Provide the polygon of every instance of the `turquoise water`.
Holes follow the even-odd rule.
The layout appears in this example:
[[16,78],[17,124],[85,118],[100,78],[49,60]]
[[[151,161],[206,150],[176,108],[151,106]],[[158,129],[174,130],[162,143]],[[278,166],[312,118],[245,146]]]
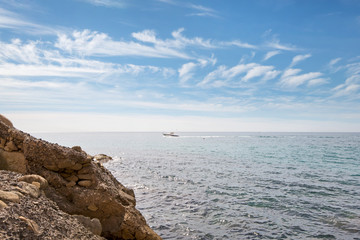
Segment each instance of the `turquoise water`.
[[67,146],[79,145],[90,154],[103,153],[113,156],[114,160],[105,164],[121,183],[135,190],[137,201],[137,207],[143,214],[151,227],[165,239],[360,239],[360,134],[340,133],[181,133],[179,138],[170,138],[162,137],[161,133],[87,133],[75,134],[34,134],[38,137]]

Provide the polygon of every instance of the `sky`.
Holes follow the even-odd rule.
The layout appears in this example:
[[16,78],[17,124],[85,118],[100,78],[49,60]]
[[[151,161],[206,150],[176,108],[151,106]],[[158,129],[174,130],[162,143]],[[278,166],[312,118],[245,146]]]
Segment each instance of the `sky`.
[[226,131],[261,132],[360,132],[360,1],[354,0],[146,0],[68,0],[56,1],[34,0],[0,0],[0,113],[8,117],[21,130],[31,132],[132,131]]

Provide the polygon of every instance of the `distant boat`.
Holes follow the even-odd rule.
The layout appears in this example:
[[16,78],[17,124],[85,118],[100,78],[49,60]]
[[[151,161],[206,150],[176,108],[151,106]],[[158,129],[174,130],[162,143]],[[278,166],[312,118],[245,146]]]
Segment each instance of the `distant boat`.
[[178,135],[173,132],[168,132],[170,133],[163,133],[163,136],[168,137],[179,137],[179,135]]

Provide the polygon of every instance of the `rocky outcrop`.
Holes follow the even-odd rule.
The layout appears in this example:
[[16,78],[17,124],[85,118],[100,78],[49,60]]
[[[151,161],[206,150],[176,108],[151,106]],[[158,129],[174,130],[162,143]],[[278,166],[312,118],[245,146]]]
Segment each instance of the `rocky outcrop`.
[[75,216],[72,216],[60,210],[54,202],[47,198],[44,192],[48,186],[42,184],[47,181],[39,176],[31,184],[23,179],[23,175],[18,173],[0,170],[0,239],[65,239],[87,239],[96,240],[105,239],[87,229]]
[[[25,174],[35,174],[46,179],[48,186],[43,189],[45,195],[51,200],[56,203],[59,208],[68,214],[84,216],[90,219],[82,221],[91,224],[91,219],[98,219],[101,225],[101,236],[110,239],[161,239],[146,223],[145,219],[135,207],[136,203],[133,190],[127,188],[117,181],[109,171],[103,167],[101,163],[85,153],[80,147],[69,148],[50,143],[33,137],[14,128],[11,123],[5,123],[2,116],[0,119],[0,169],[19,172]],[[36,178],[26,177],[25,184],[34,185],[32,181],[41,188],[46,183],[34,180]],[[94,227],[97,233],[100,228]]]

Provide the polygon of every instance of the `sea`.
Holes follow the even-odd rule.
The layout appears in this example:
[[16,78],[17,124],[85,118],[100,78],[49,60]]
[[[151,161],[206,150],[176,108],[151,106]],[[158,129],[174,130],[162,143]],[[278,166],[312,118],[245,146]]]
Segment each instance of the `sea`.
[[122,184],[135,190],[137,209],[141,211],[150,226],[164,239],[327,239],[360,239],[360,133],[198,133],[178,133],[180,137],[163,137],[162,133],[110,133],[38,133],[33,135],[48,141],[71,147],[77,145],[90,154],[103,153],[112,156],[113,160],[104,164]]

